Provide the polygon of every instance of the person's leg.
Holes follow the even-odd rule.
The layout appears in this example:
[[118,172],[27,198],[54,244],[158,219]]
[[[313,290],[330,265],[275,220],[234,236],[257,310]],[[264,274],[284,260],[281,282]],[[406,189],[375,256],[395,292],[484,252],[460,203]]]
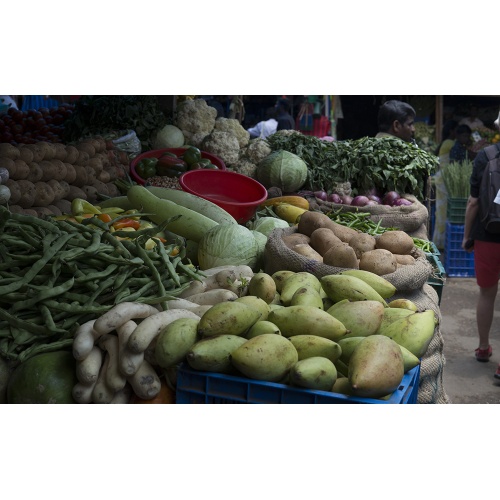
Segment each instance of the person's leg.
[[496,243],[492,243],[480,241],[476,241],[474,247],[474,260],[476,279],[479,289],[479,294],[476,306],[476,319],[479,341],[479,346],[476,350],[475,354],[477,361],[489,361],[492,351],[489,342],[489,335],[493,319],[495,301],[498,289],[498,283],[500,272],[500,245]]
[[489,334],[493,320],[494,306],[498,288],[498,283],[492,287],[484,288],[480,287],[476,310],[476,316],[479,341],[479,349],[488,349],[489,343]]

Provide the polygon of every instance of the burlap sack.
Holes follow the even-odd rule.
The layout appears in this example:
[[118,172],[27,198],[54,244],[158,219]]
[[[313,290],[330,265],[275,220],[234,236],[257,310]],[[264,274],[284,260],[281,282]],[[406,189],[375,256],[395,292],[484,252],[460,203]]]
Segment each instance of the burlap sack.
[[[344,269],[330,266],[310,259],[295,252],[286,246],[281,238],[285,235],[293,234],[298,231],[296,225],[289,228],[279,229],[273,230],[268,237],[265,249],[264,258],[264,269],[266,273],[271,275],[277,271],[284,270],[288,270],[296,272],[306,271],[320,278],[327,275],[336,274],[340,273]],[[382,276],[394,285],[398,291],[402,292],[421,289],[433,272],[432,264],[428,261],[425,255],[422,251],[415,249],[414,256],[416,257],[416,261],[414,265],[404,266],[393,273]]]
[[396,228],[405,231],[409,233],[421,230],[422,225],[427,224],[429,215],[427,207],[420,202],[415,196],[408,194],[402,196],[412,202],[412,205],[396,207],[381,205],[358,207],[340,204],[332,204],[332,210],[339,210],[353,212],[370,212],[370,220],[376,223],[380,222],[381,226],[387,228]]
[[414,302],[420,310],[432,309],[435,313],[438,319],[438,323],[435,328],[434,335],[425,354],[421,359],[419,387],[417,402],[419,404],[450,404],[450,401],[444,389],[443,382],[443,371],[445,364],[445,358],[443,353],[444,341],[440,328],[442,318],[439,306],[438,295],[436,291],[428,284],[424,284],[421,289],[408,293],[394,295],[391,300],[398,298],[406,298]]

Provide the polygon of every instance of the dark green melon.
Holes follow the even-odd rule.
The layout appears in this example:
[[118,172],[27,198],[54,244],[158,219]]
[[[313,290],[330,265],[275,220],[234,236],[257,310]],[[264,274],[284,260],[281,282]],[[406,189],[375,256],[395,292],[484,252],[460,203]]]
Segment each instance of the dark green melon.
[[26,360],[15,368],[10,377],[7,388],[7,404],[69,404],[75,403],[72,396],[73,387],[77,383],[76,372],[76,362],[71,352],[65,351],[56,351],[36,355]]

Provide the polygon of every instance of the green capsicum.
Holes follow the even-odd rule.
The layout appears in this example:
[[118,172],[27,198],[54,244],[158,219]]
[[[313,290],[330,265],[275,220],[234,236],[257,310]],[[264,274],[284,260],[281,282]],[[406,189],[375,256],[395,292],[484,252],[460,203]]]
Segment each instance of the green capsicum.
[[158,162],[158,158],[144,158],[137,164],[136,169],[137,174],[143,179],[147,179],[156,175],[157,175],[156,166]]
[[189,146],[184,152],[182,155],[182,159],[189,165],[190,165],[199,161],[202,159],[201,150],[193,146]]

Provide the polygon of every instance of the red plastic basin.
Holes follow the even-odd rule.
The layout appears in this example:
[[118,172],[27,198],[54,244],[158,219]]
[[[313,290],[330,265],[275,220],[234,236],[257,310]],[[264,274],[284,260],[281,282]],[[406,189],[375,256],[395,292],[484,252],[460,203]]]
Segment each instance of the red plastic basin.
[[[139,184],[144,185],[146,181],[140,177],[137,173],[135,169],[136,165],[144,158],[158,158],[166,152],[170,152],[178,156],[182,155],[186,148],[164,148],[166,149],[151,150],[143,153],[139,155],[131,161],[130,166],[130,174],[133,180]],[[201,157],[208,159],[221,170],[226,170],[226,166],[222,159],[210,153],[201,150]]]
[[264,202],[267,198],[267,191],[265,187],[257,181],[245,175],[230,171],[224,170],[199,169],[186,172],[180,176],[179,181],[181,188],[185,191],[210,201],[216,204],[225,210],[235,218],[239,224],[243,224],[252,218],[260,204]]

